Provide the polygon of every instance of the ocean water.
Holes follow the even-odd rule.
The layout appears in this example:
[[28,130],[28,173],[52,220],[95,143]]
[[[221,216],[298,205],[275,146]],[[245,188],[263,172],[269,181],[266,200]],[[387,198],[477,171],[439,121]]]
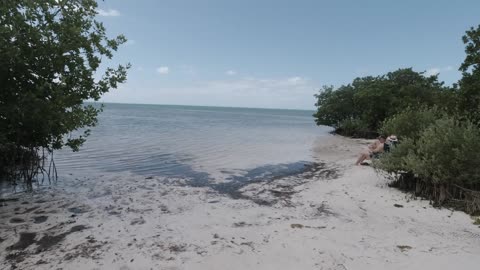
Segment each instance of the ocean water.
[[205,181],[220,181],[232,179],[238,180],[287,174],[300,170],[307,164],[315,162],[315,157],[312,151],[315,142],[328,134],[329,128],[316,126],[311,111],[270,109],[233,108],[159,105],[105,104],[105,108],[99,117],[99,124],[92,129],[91,135],[78,153],[65,149],[54,154],[59,176],[85,176],[92,177],[109,173],[121,173],[125,172],[145,176],[162,176],[187,178]]

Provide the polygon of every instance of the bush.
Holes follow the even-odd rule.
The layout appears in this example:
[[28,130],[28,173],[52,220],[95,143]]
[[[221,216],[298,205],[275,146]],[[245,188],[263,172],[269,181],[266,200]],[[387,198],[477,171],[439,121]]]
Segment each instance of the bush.
[[384,121],[382,126],[380,129],[380,133],[385,134],[394,134],[401,138],[409,138],[416,141],[419,137],[421,132],[432,124],[444,114],[436,108],[428,109],[421,109],[407,108],[407,109],[391,117]]
[[405,158],[407,156],[411,153],[415,151],[415,144],[414,140],[406,138],[401,141],[397,146],[391,149],[390,152],[382,154],[381,158],[377,160],[374,160],[374,164],[375,168],[380,169],[389,173],[394,173],[411,172],[410,168],[407,166]]
[[412,191],[417,195],[429,198],[437,205],[447,203],[471,213],[476,213],[480,211],[480,164],[480,128],[470,121],[460,121],[451,116],[442,115],[441,118],[434,120],[429,126],[428,124],[435,115],[435,111],[427,110],[416,114],[421,120],[416,124],[419,129],[416,133],[408,123],[406,115],[415,115],[411,110],[393,119],[388,122],[392,132],[402,133],[402,127],[410,137],[403,138],[399,144],[388,153],[383,154],[380,160],[373,162],[376,168],[394,174],[395,181],[391,185],[407,190]]
[[345,136],[347,136],[355,138],[374,138],[379,135],[378,134],[378,133],[370,131],[366,126],[365,122],[359,119],[350,118],[342,121],[340,123],[336,129],[335,133]]
[[406,163],[405,158],[410,155],[415,154],[417,149],[416,144],[423,131],[430,126],[444,114],[436,108],[428,109],[419,109],[408,108],[402,112],[391,117],[384,121],[382,126],[380,129],[380,133],[385,134],[395,134],[402,142],[388,153],[384,154],[381,159],[375,162],[376,167],[390,173],[407,172],[412,172],[411,168]]
[[480,129],[471,122],[467,121],[463,122],[459,122],[451,117],[445,117],[438,120],[433,124],[422,132],[418,141],[415,147],[415,151],[410,151],[405,158],[405,164],[411,171],[426,181],[430,181],[434,184],[453,184],[461,186],[475,186],[480,184]]

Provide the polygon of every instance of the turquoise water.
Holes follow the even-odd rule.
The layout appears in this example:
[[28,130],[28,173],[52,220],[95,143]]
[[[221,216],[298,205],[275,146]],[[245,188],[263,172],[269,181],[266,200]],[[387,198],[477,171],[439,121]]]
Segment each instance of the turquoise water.
[[233,108],[158,105],[105,104],[104,112],[99,116],[99,123],[92,131],[91,135],[79,152],[63,151],[56,153],[56,163],[60,175],[89,176],[100,174],[126,172],[147,176],[165,176],[182,177],[213,181],[244,178],[248,179],[270,175],[284,174],[301,169],[303,165],[315,161],[312,149],[315,142],[328,134],[329,128],[316,126],[311,111],[267,109]]

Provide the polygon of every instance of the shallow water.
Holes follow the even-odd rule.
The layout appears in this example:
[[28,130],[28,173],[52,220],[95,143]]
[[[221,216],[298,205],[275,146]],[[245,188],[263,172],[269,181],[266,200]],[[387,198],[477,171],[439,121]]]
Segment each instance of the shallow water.
[[91,135],[79,152],[63,150],[56,153],[56,164],[61,177],[72,175],[76,177],[82,176],[93,177],[100,174],[125,172],[148,176],[168,176],[192,178],[199,180],[218,181],[233,179],[238,180],[243,178],[247,180],[265,176],[274,176],[302,169],[304,165],[315,161],[312,151],[313,144],[328,134],[329,128],[316,126],[311,111],[259,109],[156,105],[106,104],[104,111],[99,117],[99,125],[92,129]]

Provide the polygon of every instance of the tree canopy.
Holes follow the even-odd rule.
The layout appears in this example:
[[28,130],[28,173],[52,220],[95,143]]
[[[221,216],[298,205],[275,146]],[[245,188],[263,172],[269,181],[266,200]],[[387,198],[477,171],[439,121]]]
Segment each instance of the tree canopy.
[[410,68],[406,68],[375,77],[371,76],[354,79],[351,84],[340,86],[337,90],[332,87],[324,87],[316,97],[317,101],[316,105],[318,108],[314,116],[318,125],[328,125],[337,128],[341,128],[346,123],[354,120],[366,130],[375,132],[381,125],[384,120],[409,107],[426,106],[431,106],[439,101],[441,94],[446,91],[441,82],[439,82],[437,76],[426,76],[421,72],[415,72]]
[[[128,65],[120,65],[114,68],[99,68],[103,59],[110,59],[121,44],[126,43],[126,39],[122,34],[113,38],[108,38],[104,25],[96,20],[97,4],[95,0],[45,0],[41,1],[19,0],[4,0],[0,6],[0,144],[4,158],[1,166],[5,167],[8,159],[15,164],[18,160],[18,154],[26,149],[38,153],[41,149],[49,152],[66,146],[77,151],[89,133],[88,127],[94,126],[97,122],[97,116],[101,108],[83,104],[89,100],[97,101],[102,95],[126,80]],[[82,134],[73,137],[70,132],[83,128]]]

